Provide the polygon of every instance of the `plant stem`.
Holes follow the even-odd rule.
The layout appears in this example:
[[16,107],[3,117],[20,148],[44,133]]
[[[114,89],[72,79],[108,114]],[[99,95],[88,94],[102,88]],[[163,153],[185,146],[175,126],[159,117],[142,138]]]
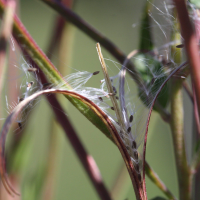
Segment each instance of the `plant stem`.
[[197,37],[195,33],[194,29],[189,18],[188,12],[186,6],[185,0],[173,0],[176,6],[178,16],[180,23],[182,34],[186,48],[188,59],[190,63],[192,79],[194,83],[195,90],[197,97],[197,102],[199,114],[200,114],[200,68],[200,63],[199,50]]
[[178,80],[174,79],[172,83],[171,100],[171,124],[170,122],[172,133],[174,150],[177,170],[179,187],[179,198],[183,200],[186,200],[191,199],[191,194],[189,176],[190,175],[188,165],[187,167],[187,162],[185,150],[184,136],[183,131],[183,123],[184,119],[183,110],[183,103],[181,87],[182,89],[182,83]]
[[[0,40],[0,94],[2,94],[2,90],[4,87],[5,77],[5,73],[7,68],[6,61],[6,53],[9,39],[12,32],[13,20],[14,13],[15,11],[16,5],[15,1],[10,0],[6,5],[5,11],[1,27]],[[0,107],[0,118],[2,117],[1,115],[3,112]],[[2,97],[0,100],[0,105],[1,106],[2,101]]]
[[159,177],[153,170],[146,161],[145,163],[145,170],[146,174],[153,183],[166,195],[169,199],[173,199],[173,200],[177,199],[177,198],[173,196],[173,195],[163,182],[161,181]]

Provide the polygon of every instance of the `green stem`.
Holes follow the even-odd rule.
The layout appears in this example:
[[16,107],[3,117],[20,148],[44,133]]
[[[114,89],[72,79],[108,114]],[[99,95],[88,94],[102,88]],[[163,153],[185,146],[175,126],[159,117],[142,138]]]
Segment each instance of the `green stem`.
[[[171,97],[171,119],[170,126],[171,126],[173,142],[176,165],[178,178],[179,190],[179,199],[183,200],[187,200],[191,199],[191,188],[190,175],[190,171],[187,164],[186,152],[185,152],[184,131],[183,133],[184,125],[184,120],[183,103],[182,86],[183,80],[182,80],[178,78],[172,78]],[[179,64],[180,62],[181,64],[181,50],[176,48],[175,46],[172,46],[171,54],[176,55],[174,59],[175,63]],[[178,32],[174,32],[172,36],[173,41],[174,40],[180,40],[180,35]],[[177,29],[179,31],[179,27],[176,21],[175,20],[175,25]],[[176,12],[175,15],[176,17]]]
[[146,161],[145,163],[145,170],[146,174],[153,183],[166,195],[169,199],[174,199],[174,200],[177,198],[173,196],[173,195],[163,182],[161,181],[159,177],[153,170]]
[[182,82],[178,80],[174,79],[173,79],[171,95],[171,124],[170,122],[172,133],[174,150],[175,154],[176,165],[178,177],[179,191],[179,198],[182,200],[187,200],[191,199],[190,179],[189,178],[190,173],[188,168],[185,150],[184,136],[183,131],[183,124],[184,118],[183,111],[183,107],[182,90],[181,92],[182,86]]

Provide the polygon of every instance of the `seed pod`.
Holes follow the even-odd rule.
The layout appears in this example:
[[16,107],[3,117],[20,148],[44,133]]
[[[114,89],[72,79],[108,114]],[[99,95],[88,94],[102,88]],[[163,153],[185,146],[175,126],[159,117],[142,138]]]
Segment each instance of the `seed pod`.
[[136,149],[137,146],[135,140],[133,140],[132,143],[132,148],[135,149]]
[[139,167],[139,165],[137,164],[135,164],[135,168],[138,173],[140,172]]
[[22,96],[19,100],[19,102],[23,101],[24,99]]
[[128,134],[129,133],[131,132],[131,128],[130,126],[127,130]]
[[113,86],[112,86],[114,93],[117,94],[117,91],[115,87]]
[[96,75],[100,73],[100,71],[96,71],[92,74],[95,75]]
[[137,161],[138,159],[138,152],[136,151],[134,151],[134,156]]
[[114,110],[114,107],[109,107],[113,110]]
[[37,70],[37,68],[28,68],[27,71],[32,72],[36,72]]
[[180,44],[175,46],[177,47],[175,48],[183,48],[184,46],[184,44]]
[[103,98],[102,97],[98,97],[99,100],[103,102]]
[[129,119],[130,124],[133,120],[133,115],[131,115]]

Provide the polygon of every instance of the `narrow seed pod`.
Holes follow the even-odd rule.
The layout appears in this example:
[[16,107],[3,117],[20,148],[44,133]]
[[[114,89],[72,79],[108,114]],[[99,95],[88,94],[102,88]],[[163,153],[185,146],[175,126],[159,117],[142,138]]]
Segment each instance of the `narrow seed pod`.
[[133,142],[132,140],[132,148],[135,149],[136,149],[137,146],[136,145],[135,139]]
[[128,134],[129,133],[131,132],[131,128],[130,126],[127,130]]
[[177,47],[175,48],[183,48],[184,46],[184,44],[180,44],[175,46]]
[[133,115],[131,115],[129,119],[130,124],[133,120]]
[[28,68],[27,71],[32,72],[36,72],[37,70],[37,68]]
[[100,73],[100,71],[96,71],[92,74],[95,75],[96,75]]

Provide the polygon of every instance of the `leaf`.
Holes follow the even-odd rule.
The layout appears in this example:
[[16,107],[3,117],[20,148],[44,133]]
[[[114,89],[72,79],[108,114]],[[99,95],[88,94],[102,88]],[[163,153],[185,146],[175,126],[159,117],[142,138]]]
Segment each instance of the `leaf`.
[[[145,86],[149,91],[152,95],[152,98],[159,88],[161,83],[167,78],[167,74],[165,74],[165,70],[159,61],[155,59],[151,56],[147,54],[140,53],[134,57],[134,63],[140,74],[144,82]],[[165,85],[163,89],[160,93],[157,100],[163,108],[166,108],[169,102],[170,95],[169,94],[169,88]],[[147,106],[149,105],[149,102],[145,100],[147,99],[146,93],[144,93],[143,89],[139,88],[139,96],[141,96],[141,98],[144,104]],[[155,107],[154,110],[156,110]]]
[[143,13],[141,22],[140,35],[140,39],[139,50],[146,51],[152,50],[154,45],[153,44],[152,36],[151,34],[151,30],[150,26],[151,28],[149,13],[148,14],[150,6],[151,5],[149,1],[147,1],[146,5],[145,5]]
[[5,151],[5,144],[6,138],[8,131],[12,124],[25,106],[33,100],[41,95],[45,94],[49,94],[56,93],[63,94],[70,97],[82,102],[85,105],[89,107],[91,111],[97,115],[108,129],[112,135],[112,137],[114,140],[120,151],[128,169],[131,178],[135,191],[136,196],[139,200],[143,195],[142,186],[139,181],[138,178],[136,170],[135,170],[129,155],[115,127],[110,120],[106,114],[95,104],[91,101],[85,97],[78,94],[74,92],[66,90],[51,89],[47,89],[47,90],[40,91],[28,97],[19,103],[12,112],[7,118],[1,131],[0,136],[0,154],[1,152],[0,161],[0,174],[2,178],[2,181],[6,189],[9,193],[10,194],[15,193],[13,194],[18,194],[12,187],[9,182],[8,179],[6,172],[5,165],[5,159],[4,155]]

